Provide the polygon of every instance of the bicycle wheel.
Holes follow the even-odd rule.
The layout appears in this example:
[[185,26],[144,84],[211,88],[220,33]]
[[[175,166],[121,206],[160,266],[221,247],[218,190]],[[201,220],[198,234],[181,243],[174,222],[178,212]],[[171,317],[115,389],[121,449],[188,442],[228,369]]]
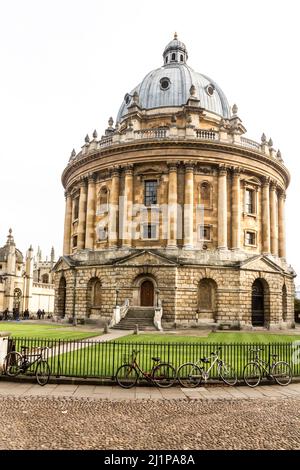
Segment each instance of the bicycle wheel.
[[115,377],[118,384],[120,386],[124,388],[130,388],[136,385],[138,378],[138,374],[136,370],[132,365],[128,364],[123,364],[125,365],[120,366],[117,371]]
[[36,378],[39,385],[43,386],[47,384],[49,380],[50,374],[51,373],[49,365],[47,361],[43,360],[42,360],[37,364],[36,371]]
[[282,361],[277,361],[272,368],[271,374],[275,380],[279,385],[285,386],[289,384],[291,382],[292,378],[292,373],[290,365],[286,362]]
[[224,362],[222,362],[218,367],[219,376],[223,381],[225,383],[231,386],[235,385],[237,381],[237,375],[235,371],[232,367],[232,366]]
[[255,362],[251,362],[247,364],[246,365],[244,369],[244,380],[247,385],[251,387],[255,387],[260,383],[262,374],[260,368]]
[[183,363],[179,368],[177,372],[177,377],[180,384],[183,387],[191,388],[196,387],[200,385],[202,380],[202,374],[201,370],[196,364],[192,363]]
[[5,373],[9,376],[16,376],[20,373],[22,372],[22,362],[23,358],[21,354],[18,352],[12,351],[6,355],[4,362],[4,369]]
[[170,387],[175,383],[176,379],[176,372],[175,368],[171,365],[167,363],[162,363],[154,367],[152,374],[152,379],[155,384],[159,387],[164,388]]

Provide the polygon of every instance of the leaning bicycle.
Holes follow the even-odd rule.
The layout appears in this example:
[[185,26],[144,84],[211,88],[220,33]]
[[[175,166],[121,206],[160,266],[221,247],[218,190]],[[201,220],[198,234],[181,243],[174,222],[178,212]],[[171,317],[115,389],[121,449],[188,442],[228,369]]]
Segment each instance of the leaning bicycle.
[[[210,377],[210,373],[215,365],[217,366],[218,375],[223,382],[229,385],[234,386],[237,381],[237,375],[235,371],[230,364],[229,364],[220,358],[219,351],[223,348],[219,347],[216,351],[211,351],[211,358],[205,357],[200,358],[197,362],[188,362],[183,364],[178,368],[177,373],[177,377],[179,382],[183,387],[187,387],[191,388],[195,387],[200,386],[203,380],[206,382]],[[210,364],[207,370],[204,365],[204,364]]]
[[34,372],[37,381],[39,385],[43,386],[47,384],[49,380],[51,372],[50,367],[47,361],[43,357],[44,352],[50,348],[44,347],[36,348],[38,352],[29,352],[29,348],[26,346],[21,346],[21,352],[13,351],[9,352],[5,358],[4,363],[4,371],[9,377],[14,377],[20,374],[24,374],[29,371]]
[[136,385],[139,378],[144,378],[148,381],[162,388],[167,388],[172,386],[176,380],[176,370],[171,364],[164,362],[163,363],[159,357],[152,357],[153,364],[151,370],[148,372],[142,370],[137,361],[137,357],[140,351],[136,351],[134,350],[129,357],[124,357],[125,363],[116,370],[115,378],[118,384],[119,385],[124,388],[130,388]]
[[278,355],[276,354],[271,354],[272,362],[263,360],[260,356],[260,352],[263,351],[263,348],[256,348],[254,349],[250,349],[250,353],[254,354],[254,358],[244,366],[244,380],[247,385],[251,387],[255,387],[258,386],[264,376],[270,380],[274,379],[277,384],[284,386],[288,385],[292,379],[292,371],[290,365],[285,361],[277,361]]

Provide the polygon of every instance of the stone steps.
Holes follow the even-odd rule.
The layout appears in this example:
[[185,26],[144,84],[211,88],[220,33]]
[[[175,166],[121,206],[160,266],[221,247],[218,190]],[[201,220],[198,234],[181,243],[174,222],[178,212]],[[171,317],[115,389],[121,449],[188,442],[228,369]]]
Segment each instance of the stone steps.
[[116,325],[112,329],[130,330],[134,330],[138,324],[138,330],[150,330],[154,331],[156,329],[153,323],[154,313],[154,308],[150,307],[131,307],[128,311],[125,317]]

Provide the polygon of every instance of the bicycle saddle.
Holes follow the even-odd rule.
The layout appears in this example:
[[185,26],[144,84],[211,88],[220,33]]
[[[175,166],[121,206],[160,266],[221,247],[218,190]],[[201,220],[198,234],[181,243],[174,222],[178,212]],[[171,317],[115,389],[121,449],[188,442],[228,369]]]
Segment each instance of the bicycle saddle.
[[152,357],[152,360],[156,362],[159,362],[160,360],[160,358],[158,357]]
[[26,346],[21,346],[21,350],[27,350],[30,348]]
[[207,357],[203,357],[202,359],[201,357],[201,361],[204,363],[209,363],[210,362],[208,358]]
[[275,358],[279,356],[278,354],[271,354],[272,357]]

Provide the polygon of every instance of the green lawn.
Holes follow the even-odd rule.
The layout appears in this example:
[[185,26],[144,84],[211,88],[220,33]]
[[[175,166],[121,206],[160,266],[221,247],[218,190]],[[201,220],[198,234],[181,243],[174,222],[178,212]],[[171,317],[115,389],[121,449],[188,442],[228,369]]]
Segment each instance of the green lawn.
[[208,334],[208,336],[188,336],[173,334],[153,334],[141,333],[137,335],[129,335],[118,339],[117,342],[128,343],[128,342],[143,343],[216,343],[220,344],[237,343],[261,343],[265,344],[274,343],[289,343],[300,340],[300,335],[276,334],[269,333],[231,332],[216,332]]
[[96,330],[88,332],[81,329],[77,331],[76,327],[64,325],[50,324],[38,324],[22,322],[2,321],[0,323],[0,331],[6,331],[11,333],[14,338],[32,338],[55,339],[69,340],[82,339],[100,335],[102,332]]

